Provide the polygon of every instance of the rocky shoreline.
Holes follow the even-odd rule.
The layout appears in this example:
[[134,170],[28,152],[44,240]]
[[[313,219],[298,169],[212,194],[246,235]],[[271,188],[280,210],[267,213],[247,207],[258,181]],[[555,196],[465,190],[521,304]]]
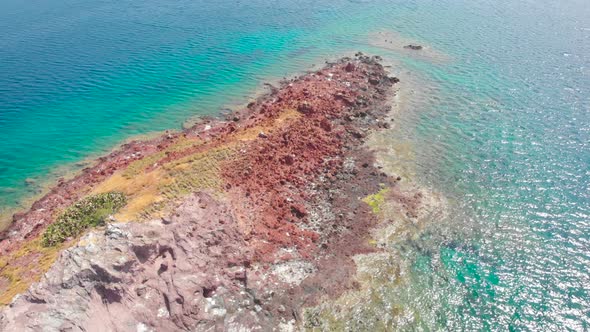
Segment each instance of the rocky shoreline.
[[[265,95],[224,119],[205,120],[179,133],[170,133],[151,140],[128,143],[69,181],[61,182],[27,212],[15,215],[13,224],[3,233],[0,245],[0,293],[5,304],[19,294],[0,314],[1,330],[99,331],[242,330],[294,330],[315,325],[305,318],[305,309],[360,289],[354,256],[381,251],[371,240],[373,230],[388,220],[382,215],[388,202],[410,218],[419,218],[423,197],[421,192],[400,190],[400,177],[386,173],[376,161],[375,153],[365,143],[372,132],[389,129],[390,100],[398,79],[389,76],[377,57],[368,57],[359,53],[353,58],[345,58],[297,78],[285,81]],[[59,212],[88,195],[112,191],[125,193],[129,203],[105,225],[53,248],[46,248],[38,244],[40,237]]]

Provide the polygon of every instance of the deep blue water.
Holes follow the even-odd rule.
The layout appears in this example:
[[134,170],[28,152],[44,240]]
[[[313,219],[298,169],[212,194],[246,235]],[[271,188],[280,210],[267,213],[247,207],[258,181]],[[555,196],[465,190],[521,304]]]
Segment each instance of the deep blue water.
[[[41,184],[65,164],[75,169],[76,163],[106,151],[133,135],[174,128],[192,116],[218,113],[225,105],[244,101],[264,81],[300,72],[331,58],[360,51],[384,56],[412,91],[404,101],[395,139],[410,146],[415,180],[444,194],[450,203],[448,217],[435,220],[411,241],[400,241],[389,246],[405,274],[401,285],[384,285],[374,290],[383,305],[360,308],[355,313],[367,319],[392,316],[387,327],[406,330],[581,331],[590,330],[590,85],[590,7],[584,0],[553,1],[544,0],[406,1],[367,0],[359,1],[162,1],[4,0],[0,5],[0,207],[9,208],[38,191]],[[441,57],[423,58],[377,46],[375,32],[390,31],[435,49]],[[404,320],[391,315],[392,305],[402,315]]]

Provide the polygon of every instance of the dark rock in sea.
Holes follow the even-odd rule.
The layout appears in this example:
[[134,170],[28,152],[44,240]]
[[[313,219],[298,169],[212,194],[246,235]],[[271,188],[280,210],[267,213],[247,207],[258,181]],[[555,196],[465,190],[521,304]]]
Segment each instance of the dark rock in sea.
[[405,49],[418,50],[422,50],[423,48],[424,47],[420,45],[416,45],[411,44],[404,46]]

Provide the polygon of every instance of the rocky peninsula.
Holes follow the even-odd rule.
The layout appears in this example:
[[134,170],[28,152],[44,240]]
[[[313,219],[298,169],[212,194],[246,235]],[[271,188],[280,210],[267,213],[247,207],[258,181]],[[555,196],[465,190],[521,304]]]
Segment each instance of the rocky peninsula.
[[0,314],[0,331],[193,331],[296,330],[321,326],[321,320],[305,310],[361,289],[354,256],[380,252],[371,232],[390,221],[386,212],[392,209],[412,220],[418,219],[426,199],[422,191],[402,189],[403,178],[385,171],[377,160],[375,149],[366,144],[371,134],[391,128],[390,103],[398,78],[390,77],[378,58],[359,54],[352,58],[345,58],[294,79],[282,81],[279,86],[225,118],[203,120],[184,131],[124,145],[69,181],[62,181],[28,211],[14,215],[13,222],[3,233],[0,245],[0,301],[5,305]]

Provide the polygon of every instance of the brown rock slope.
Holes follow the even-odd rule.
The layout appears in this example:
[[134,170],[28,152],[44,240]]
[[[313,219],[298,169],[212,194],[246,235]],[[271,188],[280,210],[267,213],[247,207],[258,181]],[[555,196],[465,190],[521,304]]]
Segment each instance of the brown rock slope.
[[[374,166],[374,154],[362,145],[370,131],[388,127],[386,116],[390,108],[387,103],[397,79],[389,77],[378,60],[358,54],[355,58],[345,58],[320,70],[289,81],[224,120],[204,121],[186,131],[147,141],[127,144],[72,180],[60,184],[28,212],[15,216],[15,221],[0,244],[4,259],[0,264],[0,288],[4,299],[23,291],[46,271],[45,275],[3,310],[0,319],[1,330],[110,331],[228,330],[288,330],[300,324],[303,307],[315,305],[324,297],[335,297],[359,285],[354,282],[355,266],[352,255],[378,250],[369,244],[369,231],[377,222],[376,209],[366,197],[396,186],[396,182]],[[128,203],[106,227],[92,231],[57,248],[45,248],[39,245],[39,237],[60,211],[88,194],[120,190],[128,196]],[[59,250],[68,247],[56,260]],[[116,221],[143,221],[123,223]]]

